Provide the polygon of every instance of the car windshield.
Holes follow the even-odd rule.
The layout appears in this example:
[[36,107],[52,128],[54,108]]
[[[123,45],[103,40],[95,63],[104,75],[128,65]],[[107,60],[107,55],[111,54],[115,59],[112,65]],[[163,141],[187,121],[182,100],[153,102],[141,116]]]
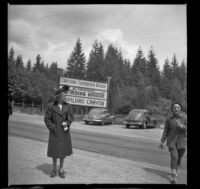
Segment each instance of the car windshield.
[[104,109],[91,109],[89,113],[89,115],[97,115],[101,114],[106,113],[106,110]]
[[137,120],[141,118],[144,114],[146,112],[139,110],[131,110],[133,111],[129,112],[128,117],[130,119]]

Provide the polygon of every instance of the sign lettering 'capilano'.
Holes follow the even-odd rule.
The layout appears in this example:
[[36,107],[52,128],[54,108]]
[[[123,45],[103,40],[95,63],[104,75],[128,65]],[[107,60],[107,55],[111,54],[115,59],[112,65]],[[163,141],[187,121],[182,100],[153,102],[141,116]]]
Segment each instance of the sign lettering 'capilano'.
[[66,96],[66,101],[71,104],[78,105],[86,106],[99,107],[107,107],[107,93],[108,87],[107,83],[102,83],[89,81],[83,80],[72,79],[72,78],[61,77],[60,80],[60,84],[61,86],[66,84],[66,85],[70,86],[70,89],[67,95]]

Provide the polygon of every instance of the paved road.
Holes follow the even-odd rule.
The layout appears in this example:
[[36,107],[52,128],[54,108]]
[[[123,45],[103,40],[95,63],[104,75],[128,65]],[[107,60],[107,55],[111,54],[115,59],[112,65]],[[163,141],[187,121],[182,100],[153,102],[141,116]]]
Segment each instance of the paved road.
[[[164,152],[158,149],[158,142],[153,140],[142,138],[138,138],[126,136],[115,135],[97,132],[92,131],[92,132],[88,131],[73,129],[72,127],[71,131],[72,139],[72,143],[74,148],[103,154],[110,155],[117,157],[120,157],[136,161],[145,162],[154,164],[162,166],[169,166],[169,154],[166,149]],[[34,123],[26,121],[22,122],[19,120],[9,120],[9,134],[22,136],[47,142],[48,140],[48,132],[47,128],[45,128],[43,124]],[[183,169],[186,169],[186,156],[184,156],[182,166]]]

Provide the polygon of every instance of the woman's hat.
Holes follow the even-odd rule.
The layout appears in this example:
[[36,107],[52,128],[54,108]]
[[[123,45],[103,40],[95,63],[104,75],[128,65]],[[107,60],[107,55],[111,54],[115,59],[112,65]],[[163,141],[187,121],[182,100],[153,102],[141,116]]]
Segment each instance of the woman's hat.
[[67,85],[63,85],[62,87],[56,90],[55,95],[57,95],[61,93],[62,92],[70,91],[69,90],[70,87]]

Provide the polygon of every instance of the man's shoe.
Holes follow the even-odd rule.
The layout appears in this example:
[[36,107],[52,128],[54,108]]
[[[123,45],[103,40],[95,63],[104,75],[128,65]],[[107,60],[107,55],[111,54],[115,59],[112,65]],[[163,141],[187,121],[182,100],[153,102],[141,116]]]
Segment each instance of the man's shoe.
[[50,175],[50,177],[55,177],[57,173],[57,171],[55,170],[53,170]]
[[64,170],[60,171],[59,169],[59,176],[64,179],[65,177],[65,171]]

